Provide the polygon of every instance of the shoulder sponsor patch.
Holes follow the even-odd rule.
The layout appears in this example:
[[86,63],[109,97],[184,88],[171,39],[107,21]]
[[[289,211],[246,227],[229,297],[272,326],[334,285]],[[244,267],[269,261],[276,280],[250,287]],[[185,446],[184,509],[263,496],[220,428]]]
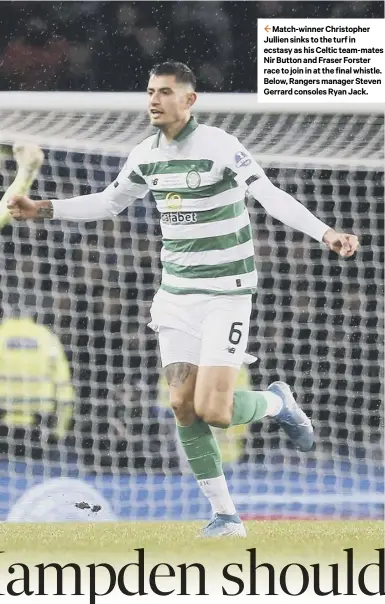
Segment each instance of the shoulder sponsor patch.
[[234,158],[235,164],[237,168],[250,166],[249,165],[253,162],[251,158],[248,154],[243,151],[240,151],[236,153]]

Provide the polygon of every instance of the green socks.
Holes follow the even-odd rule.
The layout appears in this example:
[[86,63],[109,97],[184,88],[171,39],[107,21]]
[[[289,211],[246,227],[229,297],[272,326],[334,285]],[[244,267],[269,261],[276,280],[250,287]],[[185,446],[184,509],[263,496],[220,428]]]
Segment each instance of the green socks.
[[[191,468],[197,480],[205,480],[218,477],[223,474],[221,455],[218,444],[211,430],[210,426],[198,418],[194,423],[188,426],[183,426],[177,425],[180,440]],[[234,392],[234,405],[231,426],[246,424],[260,419],[265,417],[268,404],[264,395],[262,392],[238,390]]]
[[257,391],[236,390],[234,393],[234,403],[232,420],[230,426],[247,424],[253,421],[257,421],[265,417],[268,405],[263,392]]
[[177,425],[180,440],[191,468],[198,481],[201,480],[215,478],[223,474],[221,455],[218,444],[211,430],[210,426],[198,418],[194,423],[188,426],[183,426]]

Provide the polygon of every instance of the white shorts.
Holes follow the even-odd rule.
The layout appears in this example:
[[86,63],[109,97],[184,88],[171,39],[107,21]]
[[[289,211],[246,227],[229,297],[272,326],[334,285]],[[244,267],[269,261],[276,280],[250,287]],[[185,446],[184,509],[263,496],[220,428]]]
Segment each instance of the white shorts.
[[252,299],[250,295],[224,295],[214,296],[198,294],[176,295],[160,290],[155,295],[151,309],[152,322],[148,326],[158,333],[162,365],[164,367],[172,363],[185,362],[199,366],[228,366],[238,368],[244,363],[250,364],[257,359],[245,353],[248,339]]

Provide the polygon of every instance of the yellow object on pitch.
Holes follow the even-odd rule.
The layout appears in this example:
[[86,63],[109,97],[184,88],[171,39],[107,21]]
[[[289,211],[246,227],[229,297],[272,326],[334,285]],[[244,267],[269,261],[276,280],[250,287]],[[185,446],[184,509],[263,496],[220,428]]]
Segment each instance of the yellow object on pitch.
[[14,195],[27,195],[33,183],[36,178],[44,160],[44,154],[41,148],[34,144],[24,143],[26,144],[18,143],[13,146],[12,151],[17,164],[17,171],[15,179],[5,192],[0,203],[0,229],[10,223],[12,218],[8,210],[7,205],[8,200]]

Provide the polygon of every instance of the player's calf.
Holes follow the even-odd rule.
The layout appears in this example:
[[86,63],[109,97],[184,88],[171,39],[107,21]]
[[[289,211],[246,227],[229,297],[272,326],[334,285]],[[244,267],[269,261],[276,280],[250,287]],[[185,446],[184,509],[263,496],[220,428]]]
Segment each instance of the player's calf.
[[225,428],[230,426],[232,417],[233,401],[233,392],[223,392],[215,390],[211,390],[209,394],[203,399],[196,397],[195,400],[195,412],[204,422],[214,427]]
[[212,367],[200,366],[198,372],[195,391],[194,402],[196,414],[205,422],[214,427],[226,428],[230,426],[232,420],[233,408],[234,388],[237,376],[238,370],[231,367]]

